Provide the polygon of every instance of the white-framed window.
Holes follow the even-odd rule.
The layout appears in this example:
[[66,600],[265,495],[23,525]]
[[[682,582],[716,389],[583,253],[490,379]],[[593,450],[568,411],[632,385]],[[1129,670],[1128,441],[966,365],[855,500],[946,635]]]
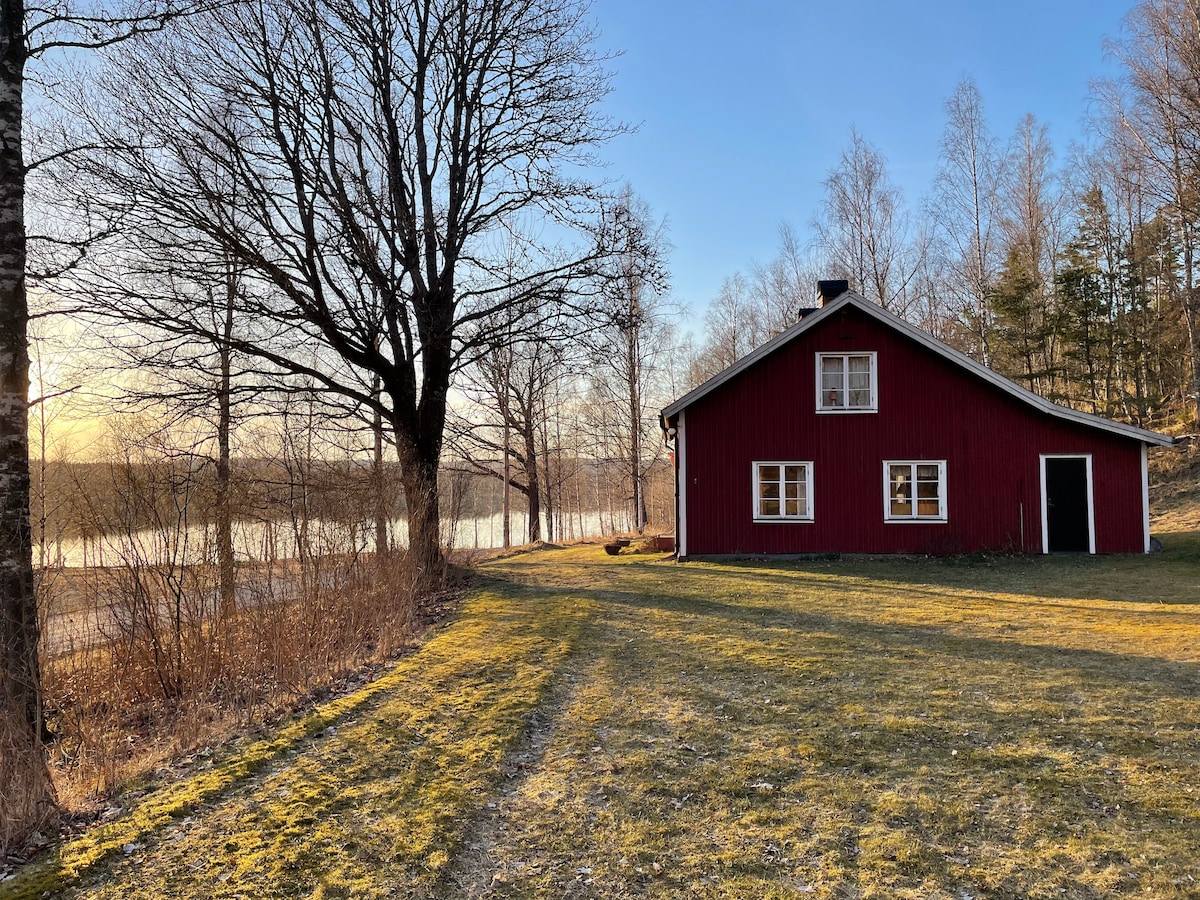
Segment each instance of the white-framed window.
[[782,521],[813,522],[812,483],[812,461],[755,461],[753,465],[753,518],[757,521]]
[[883,463],[884,488],[884,519],[890,522],[947,521],[946,460],[890,460]]
[[817,412],[830,413],[857,413],[877,411],[877,356],[875,352],[859,352],[855,353],[817,353],[816,358]]

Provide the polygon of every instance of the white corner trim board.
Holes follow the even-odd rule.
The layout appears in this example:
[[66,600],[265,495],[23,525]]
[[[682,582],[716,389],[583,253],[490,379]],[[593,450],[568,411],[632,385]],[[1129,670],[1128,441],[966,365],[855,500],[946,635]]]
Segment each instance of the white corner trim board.
[[679,482],[677,493],[678,497],[678,503],[676,529],[677,540],[676,553],[679,559],[685,558],[687,554],[687,502],[688,488],[686,460],[687,456],[685,451],[686,439],[685,410],[679,410],[677,422],[677,438],[676,443],[677,467]]
[[1149,490],[1148,467],[1148,445],[1143,444],[1141,448],[1141,492],[1143,519],[1143,535],[1144,553],[1151,553],[1151,547]]

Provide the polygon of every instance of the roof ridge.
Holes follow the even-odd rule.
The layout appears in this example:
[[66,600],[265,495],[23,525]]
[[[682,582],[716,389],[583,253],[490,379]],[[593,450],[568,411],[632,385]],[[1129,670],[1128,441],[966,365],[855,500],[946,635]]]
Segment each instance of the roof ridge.
[[1108,431],[1146,443],[1167,446],[1174,443],[1174,439],[1166,435],[1057,404],[1016,383],[943,342],[922,329],[853,291],[847,291],[813,313],[802,318],[788,328],[667,406],[660,412],[664,421],[673,417],[690,405],[828,317],[835,311],[849,305],[860,310],[975,375],[1044,413],[1086,426]]

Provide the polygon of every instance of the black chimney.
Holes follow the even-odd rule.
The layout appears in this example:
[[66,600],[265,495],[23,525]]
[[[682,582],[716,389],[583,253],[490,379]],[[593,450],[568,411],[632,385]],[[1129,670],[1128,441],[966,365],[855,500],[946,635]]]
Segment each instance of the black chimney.
[[818,306],[822,307],[848,291],[849,289],[849,282],[845,279],[836,279],[834,280],[819,280],[817,283]]

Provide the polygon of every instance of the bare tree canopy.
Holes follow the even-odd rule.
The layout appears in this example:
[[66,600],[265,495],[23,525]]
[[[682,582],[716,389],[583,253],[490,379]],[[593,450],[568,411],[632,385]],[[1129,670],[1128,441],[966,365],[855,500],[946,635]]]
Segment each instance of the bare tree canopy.
[[970,351],[983,362],[990,365],[988,292],[999,272],[1000,212],[1000,188],[1004,181],[1004,156],[1000,153],[986,123],[981,94],[972,79],[962,79],[945,105],[947,121],[941,142],[940,165],[926,210],[936,230],[935,247],[949,304],[968,325],[973,338]]
[[818,239],[835,273],[848,278],[854,287],[886,308],[903,315],[909,304],[908,291],[919,267],[925,244],[923,236],[913,237],[900,190],[889,179],[884,156],[852,128],[849,146],[844,150],[838,164],[825,180],[826,194],[822,216],[814,222]]
[[605,243],[613,252],[597,276],[602,305],[602,325],[588,339],[593,356],[592,392],[609,428],[609,442],[626,464],[630,520],[635,530],[642,533],[648,521],[645,487],[647,456],[647,442],[654,433],[655,387],[665,363],[669,334],[666,300],[670,279],[668,260],[669,245],[665,220],[655,221],[649,205],[626,184],[605,219]]
[[[206,258],[229,258],[243,272],[230,347],[255,360],[266,377],[301,376],[319,390],[382,415],[395,437],[409,513],[410,559],[422,577],[435,582],[442,571],[436,477],[452,374],[496,340],[496,322],[536,323],[537,315],[500,316],[510,306],[530,311],[593,269],[598,253],[595,235],[583,231],[602,203],[602,194],[582,176],[596,146],[623,130],[597,110],[609,87],[605,56],[595,50],[586,4],[577,0],[261,0],[233,5],[138,43],[136,52],[113,60],[104,85],[108,101],[92,122],[97,145],[106,148],[88,158],[89,192],[108,201],[107,216],[120,222],[120,237],[88,267],[87,289],[101,292],[108,312],[159,330],[221,344],[202,294],[189,305],[155,287],[191,277]],[[525,241],[520,279],[512,282],[508,241],[530,217],[543,222],[548,247]]]
[[1107,48],[1125,69],[1119,81],[1099,85],[1099,95],[1113,126],[1122,131],[1143,164],[1145,187],[1152,192],[1178,236],[1182,281],[1181,299],[1190,345],[1192,411],[1200,416],[1200,299],[1197,295],[1196,272],[1200,210],[1200,182],[1196,179],[1200,166],[1200,7],[1191,0],[1141,0],[1126,17],[1124,39],[1109,42]]

